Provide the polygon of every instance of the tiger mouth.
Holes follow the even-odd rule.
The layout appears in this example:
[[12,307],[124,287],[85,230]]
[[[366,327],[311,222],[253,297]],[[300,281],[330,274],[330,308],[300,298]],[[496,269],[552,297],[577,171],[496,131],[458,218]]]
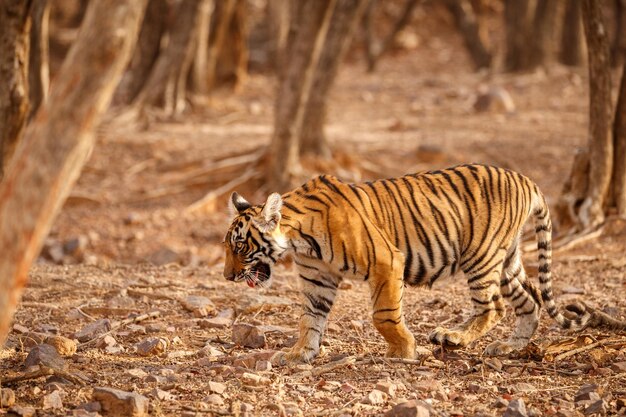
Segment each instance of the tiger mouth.
[[264,283],[270,279],[271,275],[271,269],[269,265],[263,262],[258,262],[243,274],[239,277],[238,281],[242,281],[245,280],[248,285],[252,288],[258,285],[263,286]]

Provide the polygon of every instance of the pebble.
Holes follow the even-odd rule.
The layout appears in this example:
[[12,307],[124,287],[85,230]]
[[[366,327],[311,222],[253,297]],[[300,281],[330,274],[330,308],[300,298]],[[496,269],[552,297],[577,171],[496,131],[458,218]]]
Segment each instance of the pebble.
[[93,393],[93,399],[101,404],[103,410],[106,414],[118,416],[123,416],[142,417],[148,415],[149,402],[147,398],[134,392],[126,392],[121,390],[105,387],[95,387]]
[[166,351],[169,346],[169,339],[162,337],[153,337],[142,340],[143,341],[136,345],[137,353],[142,356],[161,355]]
[[125,374],[132,377],[140,379],[145,379],[148,375],[145,371],[139,368],[133,368],[125,371]]
[[617,362],[612,364],[610,368],[613,372],[618,373],[625,373],[626,371],[626,361],[624,362]]
[[255,370],[261,372],[266,372],[271,370],[272,369],[272,365],[270,361],[264,360],[259,360],[261,361],[257,361],[255,366]]
[[598,384],[585,384],[580,387],[577,393],[574,398],[574,402],[590,401],[594,401],[601,397],[595,392],[598,388]]
[[528,417],[528,413],[524,401],[521,399],[514,399],[509,402],[508,406],[503,415],[503,417]]
[[97,413],[101,411],[102,407],[100,403],[95,401],[93,402],[86,403],[80,404],[77,408],[77,409],[81,409],[91,413]]
[[36,413],[36,412],[35,408],[28,406],[23,406],[15,405],[8,409],[7,417],[17,416],[18,417],[35,417]]
[[155,398],[161,401],[172,401],[176,400],[176,396],[172,394],[167,391],[157,388],[155,388],[151,391],[151,395]]
[[81,342],[86,342],[95,338],[100,335],[105,333],[111,330],[111,323],[109,319],[101,319],[89,324],[84,327],[79,331],[74,334],[74,338],[78,339]]
[[411,400],[396,405],[385,413],[385,417],[430,417],[430,406],[422,401],[415,400]]
[[265,346],[266,340],[264,332],[257,326],[245,323],[237,323],[232,326],[232,340],[236,345],[253,348],[261,348]]
[[208,385],[209,391],[210,391],[217,394],[222,394],[224,393],[226,389],[226,385],[223,384],[218,382],[213,381],[209,381]]
[[378,405],[383,404],[386,400],[386,394],[379,390],[375,389],[371,391],[362,399],[362,401],[360,402],[367,404],[374,405]]
[[157,266],[161,266],[169,264],[180,263],[182,259],[181,255],[177,252],[166,246],[164,246],[159,249],[155,251],[148,256],[147,261],[152,264]]
[[229,327],[232,323],[232,319],[225,317],[215,317],[213,318],[198,320],[198,324],[200,328],[204,329],[221,328],[225,328]]
[[63,409],[63,404],[60,393],[59,391],[53,391],[43,397],[42,410],[55,409]]
[[220,406],[224,405],[224,401],[222,397],[220,395],[216,394],[209,394],[211,395],[207,396],[205,400],[207,403],[215,405]]
[[250,373],[244,372],[241,377],[241,381],[246,385],[256,386],[269,385],[272,381],[268,378],[262,376]]
[[593,402],[587,407],[585,409],[583,413],[586,415],[596,414],[599,415],[606,415],[607,411],[607,407],[605,401],[601,399],[598,399]]
[[397,389],[398,389],[397,385],[388,381],[379,381],[374,388],[388,395],[389,397],[394,398],[396,394]]
[[184,308],[188,311],[192,312],[195,317],[204,317],[215,312],[215,307],[212,301],[208,298],[203,296],[193,295],[189,295],[181,302]]
[[14,391],[8,388],[1,388],[0,391],[0,407],[4,408],[12,406],[15,402],[15,395]]
[[304,415],[296,403],[290,402],[284,402],[282,404],[285,416],[290,416],[299,417]]
[[25,368],[29,368],[34,366],[41,365],[57,370],[66,370],[68,366],[66,362],[59,354],[53,346],[45,344],[35,346],[31,349],[25,360],[24,365]]

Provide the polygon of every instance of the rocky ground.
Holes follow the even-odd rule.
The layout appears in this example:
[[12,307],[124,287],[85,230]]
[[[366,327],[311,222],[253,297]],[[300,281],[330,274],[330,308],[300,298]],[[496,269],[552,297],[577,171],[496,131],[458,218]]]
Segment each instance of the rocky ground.
[[[299,314],[297,281],[290,265],[277,269],[272,289],[255,290],[223,280],[221,242],[229,220],[221,206],[210,214],[185,210],[212,188],[212,181],[205,173],[213,161],[266,144],[271,133],[273,79],[253,74],[240,94],[217,93],[205,109],[175,121],[150,120],[144,127],[126,126],[112,113],[99,131],[98,145],[33,269],[8,342],[0,352],[1,402],[0,415],[199,415],[321,415],[472,416],[607,415],[626,414],[626,336],[604,332],[564,333],[545,314],[533,345],[521,354],[498,359],[481,356],[488,342],[509,336],[513,322],[511,317],[469,348],[447,352],[428,344],[426,335],[437,325],[452,326],[463,319],[471,305],[462,276],[432,290],[411,288],[405,295],[406,319],[420,346],[418,361],[394,361],[383,358],[385,343],[372,326],[366,286],[360,282],[345,282],[332,312],[322,352],[312,364],[285,366],[277,363],[275,353],[295,342]],[[341,72],[332,100],[328,130],[332,146],[388,176],[468,162],[485,162],[513,168],[535,179],[552,204],[559,194],[577,146],[586,140],[586,71],[559,67],[527,75],[472,74],[458,38],[446,37],[424,36],[415,50],[383,60],[377,73],[365,74],[361,63],[349,63]],[[603,236],[554,254],[555,291],[561,304],[578,297],[616,317],[626,319],[626,224],[615,219]],[[532,252],[525,258],[531,277],[537,269]],[[259,202],[266,189],[247,196]]]

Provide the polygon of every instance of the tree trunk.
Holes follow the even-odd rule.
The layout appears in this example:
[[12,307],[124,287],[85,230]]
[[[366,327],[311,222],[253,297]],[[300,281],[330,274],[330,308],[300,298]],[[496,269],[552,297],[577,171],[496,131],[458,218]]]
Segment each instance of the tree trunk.
[[324,158],[330,158],[331,154],[324,132],[324,128],[326,117],[328,95],[338,71],[339,66],[351,41],[354,31],[362,13],[365,0],[338,0],[328,31],[326,39],[315,74],[313,85],[305,110],[300,136],[300,155],[307,155]]
[[22,136],[27,118],[29,106],[28,99],[28,81],[29,37],[31,23],[30,10],[32,6],[32,1],[16,0],[3,0],[0,6],[0,67],[0,182],[17,145]]
[[286,54],[290,59],[280,77],[275,112],[274,132],[269,150],[268,179],[269,186],[272,190],[280,192],[285,191],[291,186],[292,175],[299,170],[299,137],[303,121],[306,104],[309,98],[315,77],[315,72],[321,55],[331,19],[335,6],[336,0],[300,0],[292,3],[291,21]]
[[559,31],[562,20],[562,0],[538,0],[534,15],[532,43],[530,44],[529,59],[529,67],[532,68],[548,64],[554,61],[557,48],[556,39],[556,35],[561,32]]
[[42,103],[47,99],[49,86],[49,39],[48,28],[50,8],[48,0],[33,0],[33,7],[31,12],[32,22],[30,37],[29,70],[28,69],[30,107],[29,120],[33,118]]
[[611,186],[612,190],[611,195],[612,205],[616,207],[618,216],[626,217],[626,66],[623,67],[618,100],[616,107],[614,126],[614,134],[613,138],[614,148],[613,169]]
[[273,62],[274,70],[278,73],[283,66],[284,60],[284,54],[286,46],[289,29],[289,0],[275,0],[267,2],[266,9],[270,42],[269,54],[270,62]]
[[531,0],[505,0],[504,16],[505,20],[506,40],[505,71],[520,71],[528,68],[529,58],[530,30]]
[[491,67],[492,55],[487,48],[484,40],[481,35],[478,19],[470,1],[468,0],[447,0],[447,6],[454,18],[456,25],[464,40],[465,45],[476,68],[478,69]]
[[206,81],[208,89],[212,88],[216,84],[217,78],[217,72],[219,59],[226,41],[231,21],[234,13],[237,0],[224,0],[216,3],[216,8],[212,20],[212,28],[210,38],[207,61]]
[[209,38],[211,26],[211,19],[215,4],[213,0],[202,3],[199,13],[199,18],[196,48],[191,75],[191,90],[195,93],[202,95],[207,95],[209,91],[208,76],[207,72],[208,66],[208,58]]
[[166,21],[168,9],[168,5],[166,0],[149,0],[134,53],[128,68],[125,73],[114,95],[113,103],[126,105],[131,103],[135,99],[142,89],[159,55],[162,38],[166,29]]
[[399,33],[410,23],[413,12],[420,0],[406,0],[403,10],[394,23],[391,30],[385,38],[381,41],[375,39],[373,25],[375,20],[374,11],[376,0],[369,0],[369,4],[366,7],[365,18],[364,18],[367,68],[368,72],[373,72],[380,57],[386,53],[390,49]]
[[615,68],[622,66],[624,63],[624,59],[626,56],[626,0],[614,0],[615,8],[614,7],[615,17],[615,37],[613,41],[611,52],[611,65]]
[[582,25],[581,8],[581,0],[566,0],[565,11],[564,15],[560,51],[560,62],[566,65],[573,66],[579,66],[584,63],[585,47],[585,39]]
[[170,31],[170,37],[168,45],[159,55],[143,88],[132,104],[141,110],[147,107],[157,107],[163,109],[166,115],[172,115],[181,113],[185,107],[186,85],[196,41],[199,11],[203,3],[209,0],[185,0],[179,4],[175,19]]
[[49,98],[28,129],[0,186],[0,274],[0,344],[4,342],[14,312],[27,278],[28,271],[63,202],[69,193],[92,149],[94,143],[93,132],[101,116],[108,106],[113,92],[130,57],[146,2],[137,0],[99,0],[90,3],[80,35],[72,47],[54,83]]
[[602,0],[582,0],[583,20],[588,49],[589,65],[590,95],[589,146],[590,152],[589,185],[587,196],[580,209],[579,217],[583,227],[591,227],[604,222],[603,208],[611,178],[613,158],[611,88],[610,59],[609,43],[607,29],[602,16]]

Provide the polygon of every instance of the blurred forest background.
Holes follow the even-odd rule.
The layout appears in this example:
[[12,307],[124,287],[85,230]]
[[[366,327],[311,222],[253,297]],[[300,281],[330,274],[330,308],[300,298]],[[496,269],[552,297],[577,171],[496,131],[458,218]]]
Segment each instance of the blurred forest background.
[[555,217],[555,247],[564,250],[591,243],[601,253],[623,253],[626,209],[626,84],[623,77],[626,58],[626,0],[609,0],[4,0],[0,6],[0,241],[0,285],[13,290],[0,294],[0,336],[9,333],[12,315],[30,270],[60,265],[72,275],[92,266],[113,272],[127,264],[203,268],[219,272],[223,259],[221,241],[229,222],[225,207],[228,194],[236,190],[258,204],[271,191],[287,191],[315,174],[329,173],[353,182],[472,162],[488,163],[514,169],[534,179],[547,196]]

